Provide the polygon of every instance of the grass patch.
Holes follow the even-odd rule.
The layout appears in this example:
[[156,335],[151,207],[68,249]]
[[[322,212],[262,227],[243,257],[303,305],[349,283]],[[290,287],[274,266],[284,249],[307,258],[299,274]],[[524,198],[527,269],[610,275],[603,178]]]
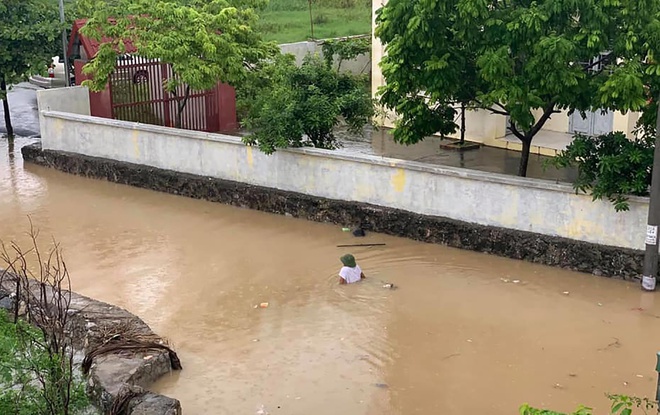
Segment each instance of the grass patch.
[[[371,33],[371,15],[372,9],[370,0],[313,0],[312,7],[312,20],[314,24],[314,38],[319,39],[365,34]],[[258,28],[267,40],[273,40],[279,43],[289,43],[307,40],[311,37],[309,6],[308,0],[271,0],[266,9],[261,12],[261,18]]]
[[[15,323],[4,309],[0,309],[0,414],[7,415],[13,415],[60,414],[64,413],[63,407],[57,405],[57,397],[54,382],[62,380],[61,365],[42,348],[39,343],[43,341],[43,335],[34,327],[22,320]],[[85,385],[83,379],[78,377],[72,386],[71,401],[68,405],[69,413],[74,415],[96,413],[85,393]]]

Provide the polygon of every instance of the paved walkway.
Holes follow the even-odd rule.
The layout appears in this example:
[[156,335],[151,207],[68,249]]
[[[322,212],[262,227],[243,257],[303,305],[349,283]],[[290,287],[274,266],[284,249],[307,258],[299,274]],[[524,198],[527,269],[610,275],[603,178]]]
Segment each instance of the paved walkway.
[[[408,146],[395,144],[388,129],[382,129],[373,132],[367,130],[364,136],[355,136],[340,130],[337,134],[343,144],[343,148],[336,151],[364,154],[414,161],[431,164],[465,168],[489,172],[513,175],[517,174],[521,154],[517,151],[482,146],[478,149],[461,152],[440,149],[440,137],[430,137],[415,145]],[[550,157],[532,154],[529,161],[528,170],[528,177],[566,182],[572,182],[576,176],[576,172],[572,170],[558,170],[551,166],[545,167]]]

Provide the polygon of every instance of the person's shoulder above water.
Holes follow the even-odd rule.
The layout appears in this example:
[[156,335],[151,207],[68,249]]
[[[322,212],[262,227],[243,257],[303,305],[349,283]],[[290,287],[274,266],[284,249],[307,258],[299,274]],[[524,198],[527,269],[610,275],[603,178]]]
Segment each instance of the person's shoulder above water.
[[357,264],[355,259],[353,255],[348,254],[341,257],[340,259],[343,265],[339,272],[340,279],[339,282],[341,284],[348,284],[357,282],[365,278],[365,277],[361,269]]

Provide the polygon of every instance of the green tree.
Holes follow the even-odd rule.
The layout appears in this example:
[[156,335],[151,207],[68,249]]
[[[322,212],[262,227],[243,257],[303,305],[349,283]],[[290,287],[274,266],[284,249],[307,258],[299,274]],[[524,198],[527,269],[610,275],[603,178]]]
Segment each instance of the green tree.
[[364,78],[348,74],[341,74],[328,63],[316,55],[308,55],[300,67],[296,66],[291,56],[279,58],[269,71],[271,78],[264,88],[254,95],[256,99],[244,123],[253,133],[243,139],[248,145],[257,145],[261,151],[270,154],[279,148],[311,146],[316,148],[333,149],[339,145],[333,133],[334,127],[343,119],[348,125],[350,131],[357,133],[369,122],[374,112],[374,106]]
[[3,104],[4,119],[8,137],[12,137],[13,133],[7,91],[11,85],[24,80],[31,75],[44,72],[46,68],[51,62],[53,56],[57,54],[57,40],[61,30],[57,3],[49,0],[1,0],[0,5],[0,98]]
[[274,43],[264,42],[259,34],[253,30],[258,18],[257,10],[265,6],[265,0],[189,0],[185,1],[151,0],[79,0],[81,13],[90,17],[83,31],[88,36],[95,39],[109,38],[114,40],[102,44],[97,55],[85,67],[85,73],[92,74],[93,79],[85,83],[93,90],[103,90],[115,66],[118,55],[126,52],[124,40],[130,40],[137,50],[136,55],[150,59],[157,59],[171,67],[171,74],[164,84],[167,91],[179,98],[176,119],[177,128],[181,125],[181,117],[188,100],[191,90],[204,90],[212,88],[220,81],[237,87],[243,82],[254,65],[263,60],[271,58],[278,50]]
[[659,0],[601,0],[448,0],[440,2],[433,0],[390,0],[377,14],[377,35],[386,47],[386,53],[380,65],[387,84],[380,90],[382,104],[399,115],[393,137],[399,142],[412,144],[433,133],[449,134],[455,132],[455,103],[466,102],[469,109],[483,109],[509,118],[511,131],[522,143],[523,150],[518,174],[525,177],[532,140],[554,113],[564,110],[581,112],[598,109],[636,111],[643,108],[647,97],[643,80],[646,70],[657,71],[658,65],[652,61],[660,43]]

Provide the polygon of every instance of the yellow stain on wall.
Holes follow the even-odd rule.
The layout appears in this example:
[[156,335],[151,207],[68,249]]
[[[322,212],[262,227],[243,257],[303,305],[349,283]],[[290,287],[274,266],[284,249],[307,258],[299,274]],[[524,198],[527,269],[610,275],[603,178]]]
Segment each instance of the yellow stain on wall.
[[139,140],[139,131],[135,130],[134,130],[132,134],[132,140],[133,144],[134,154],[137,159],[139,159],[141,155],[138,138]]
[[404,189],[406,184],[406,174],[404,169],[399,168],[392,176],[391,180],[391,184],[393,188],[396,192],[403,192]]
[[246,154],[247,164],[251,167],[253,167],[254,160],[253,157],[253,148],[250,146],[246,146]]
[[[621,238],[622,235],[612,232],[605,232],[602,225],[598,220],[594,220],[593,211],[589,210],[581,209],[578,200],[571,198],[567,207],[572,214],[569,221],[561,228],[561,232],[568,238],[582,240],[611,240],[615,243],[625,243],[625,238]],[[584,237],[589,236],[589,238]]]

